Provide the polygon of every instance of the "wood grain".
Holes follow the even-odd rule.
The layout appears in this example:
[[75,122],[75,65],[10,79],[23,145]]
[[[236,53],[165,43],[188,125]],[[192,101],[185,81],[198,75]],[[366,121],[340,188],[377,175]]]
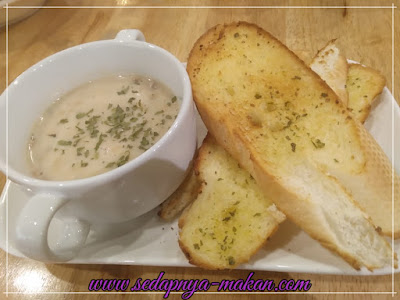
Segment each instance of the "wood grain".
[[[391,9],[358,9],[350,8],[330,9],[326,8],[312,9],[275,8],[263,9],[242,8],[238,9],[215,8],[131,9],[41,9],[29,18],[9,27],[9,83],[26,69],[47,56],[69,47],[96,40],[113,38],[119,30],[129,28],[139,28],[145,35],[147,40],[168,50],[184,62],[194,42],[208,28],[217,24],[241,20],[253,22],[269,31],[302,57],[306,61],[330,39],[337,38],[337,42],[348,58],[359,61],[380,71],[387,78],[388,88],[392,86]],[[249,271],[242,270],[214,272],[194,268],[171,268],[139,266],[45,264],[26,259],[21,259],[8,255],[8,270],[0,273],[0,291],[6,291],[6,277],[8,277],[8,292],[86,292],[89,281],[93,278],[156,278],[161,270],[166,272],[165,278],[218,280],[246,278]],[[310,279],[313,285],[311,291],[316,292],[340,292],[391,291],[391,276],[333,276],[290,273],[256,272],[254,278],[273,279],[277,281],[284,278]],[[391,5],[392,1],[304,1],[232,1],[160,1],[98,0],[95,5],[254,5],[339,5],[343,6],[362,5]],[[399,71],[400,9],[395,9],[395,86],[399,88],[400,78]],[[5,40],[5,28],[0,31],[0,91],[6,88]],[[378,295],[322,295],[296,295],[295,298],[310,299],[318,298],[325,299],[376,299]],[[48,0],[45,5],[93,5],[93,1],[55,0]],[[86,299],[89,295],[62,294],[53,295],[40,295],[40,299]],[[10,294],[9,299],[38,299],[39,295],[29,295]],[[0,250],[0,269],[6,270],[6,253]],[[161,299],[162,295],[149,295],[139,297],[145,299]],[[286,299],[292,295],[268,295],[273,298]],[[0,191],[5,182],[5,176],[0,173]],[[396,290],[400,291],[399,276],[395,275]],[[251,300],[255,295],[242,295],[237,297]],[[116,295],[94,295],[93,297],[112,298]],[[379,299],[393,299],[391,295],[380,295]],[[231,295],[219,295],[219,299],[231,299]],[[400,100],[398,88],[395,91],[395,99]],[[180,299],[180,295],[171,295],[172,299]],[[196,299],[208,297],[207,295],[197,295]],[[396,5],[400,5],[399,1],[394,1]],[[0,298],[6,297],[0,293]],[[5,13],[3,8],[0,13]]]

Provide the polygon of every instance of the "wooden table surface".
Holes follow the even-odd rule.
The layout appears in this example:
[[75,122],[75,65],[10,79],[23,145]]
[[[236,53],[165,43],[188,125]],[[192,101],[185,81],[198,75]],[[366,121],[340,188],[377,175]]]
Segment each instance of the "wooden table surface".
[[[291,49],[307,60],[330,40],[336,38],[339,46],[345,53],[348,58],[361,62],[378,70],[386,76],[388,88],[392,87],[392,9],[376,8],[267,8],[260,9],[238,8],[190,8],[117,9],[103,8],[67,9],[41,9],[29,18],[9,27],[9,82],[36,62],[58,51],[83,43],[114,37],[119,30],[129,28],[139,28],[145,35],[147,40],[168,50],[184,62],[194,42],[205,30],[219,23],[243,20],[256,23],[270,32],[283,42]],[[171,268],[142,266],[46,264],[8,255],[8,270],[6,270],[6,253],[0,250],[0,291],[6,291],[6,276],[8,276],[8,292],[56,292],[61,293],[44,295],[8,294],[9,299],[31,298],[36,299],[77,299],[100,295],[63,294],[61,292],[87,292],[88,282],[93,278],[156,278],[161,269],[166,272],[165,278],[218,280],[246,278],[249,271],[240,270],[228,271],[207,271],[196,268]],[[256,272],[255,278],[273,279],[277,281],[284,278],[309,279],[313,282],[311,292],[390,292],[392,288],[391,276],[334,276],[290,273]],[[348,0],[336,1],[253,1],[249,0],[237,1],[150,1],[110,0],[98,1],[48,0],[45,5],[231,5],[250,6],[265,5],[315,6],[322,5],[355,6],[360,5],[399,5],[399,1],[352,1]],[[365,295],[353,294],[341,295],[312,294],[308,295],[268,295],[268,297],[294,297],[310,299],[319,298],[359,299],[392,298],[389,294],[383,295],[371,294]],[[399,56],[400,26],[399,9],[394,9],[395,25],[395,97],[399,101]],[[0,31],[0,90],[4,91],[6,77],[5,28]],[[161,299],[161,294],[136,295],[134,296],[149,299]],[[395,290],[400,291],[399,276],[395,276]],[[4,185],[6,177],[0,173],[0,191]],[[249,299],[255,295],[236,295],[245,299]],[[232,295],[218,295],[222,299],[230,299]],[[196,295],[196,299],[214,296]],[[116,295],[101,295],[103,297],[116,297]],[[175,299],[179,299],[180,295],[171,295]],[[0,298],[7,297],[2,292]]]

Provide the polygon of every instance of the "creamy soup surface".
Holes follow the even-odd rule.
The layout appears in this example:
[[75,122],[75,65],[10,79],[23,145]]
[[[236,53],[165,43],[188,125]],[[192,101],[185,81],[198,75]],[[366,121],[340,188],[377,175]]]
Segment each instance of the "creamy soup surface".
[[34,177],[47,180],[70,180],[89,177],[100,174],[121,166],[144,152],[157,142],[167,131],[174,121],[179,111],[180,101],[166,86],[155,80],[138,75],[106,77],[87,83],[71,91],[58,99],[50,106],[33,126],[31,138],[28,144],[28,159]]

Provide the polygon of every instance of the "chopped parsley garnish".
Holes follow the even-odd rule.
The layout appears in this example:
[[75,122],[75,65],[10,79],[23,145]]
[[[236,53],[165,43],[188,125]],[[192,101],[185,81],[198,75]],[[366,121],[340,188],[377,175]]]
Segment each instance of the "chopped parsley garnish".
[[87,116],[92,112],[93,112],[93,109],[92,109],[86,113],[82,112],[78,113],[76,116],[77,119],[80,119]]
[[82,155],[82,151],[83,151],[85,147],[81,147],[77,148],[77,156],[81,156]]
[[97,151],[104,140],[103,139],[104,135],[105,136],[107,135],[101,134],[99,136],[98,142],[97,142],[95,147],[95,151]]
[[[157,142],[159,137],[166,129],[167,124],[171,124],[176,112],[176,106],[172,105],[178,100],[176,96],[172,96],[164,100],[163,106],[159,106],[158,110],[153,108],[154,103],[149,103],[139,98],[142,96],[142,87],[133,85],[136,84],[145,83],[139,79],[134,79],[134,81],[127,85],[123,85],[121,89],[113,92],[113,96],[104,105],[103,109],[97,115],[93,115],[94,107],[88,111],[77,111],[70,117],[57,120],[59,124],[73,123],[66,134],[57,133],[48,134],[48,136],[54,138],[58,137],[57,146],[54,151],[61,154],[67,153],[68,149],[64,149],[58,146],[73,146],[77,150],[69,153],[76,154],[76,161],[70,163],[74,166],[88,167],[90,160],[101,159],[103,167],[108,168],[120,167],[128,162],[133,154],[138,152],[131,152],[139,149],[145,151],[147,150]],[[120,144],[119,148],[127,151],[119,154],[119,158],[113,161],[108,161],[102,157],[104,151],[99,151],[105,141],[109,147],[108,141],[112,141]],[[115,96],[115,92],[119,97]]]
[[325,146],[325,142],[324,144],[320,139],[316,139],[315,141],[311,140],[315,148],[323,148]]
[[123,95],[127,93],[129,89],[129,86],[125,87],[124,87],[119,91],[116,93],[119,95]]
[[69,146],[73,143],[71,141],[61,140],[59,140],[57,144],[63,146]]

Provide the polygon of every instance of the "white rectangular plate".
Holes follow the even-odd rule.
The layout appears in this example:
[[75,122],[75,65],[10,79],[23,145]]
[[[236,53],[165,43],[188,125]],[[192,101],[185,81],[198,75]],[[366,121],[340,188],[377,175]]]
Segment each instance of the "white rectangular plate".
[[[180,249],[178,245],[178,229],[177,220],[169,223],[160,220],[157,214],[158,208],[134,220],[120,225],[106,226],[93,225],[85,247],[74,260],[67,262],[73,264],[116,264],[166,266],[176,266],[185,267],[190,266]],[[241,266],[242,269],[289,272],[296,272],[330,274],[368,275],[390,274],[392,270],[390,266],[373,272],[363,269],[359,271],[355,270],[339,257],[324,248],[291,222],[285,221],[267,244],[252,258],[250,262]],[[385,88],[375,105],[365,125],[394,164],[397,173],[400,173],[400,109],[387,88]],[[21,253],[12,244],[16,217],[30,196],[30,192],[15,184],[8,181],[0,198],[0,247],[15,256],[24,257]],[[49,233],[49,240],[56,248],[59,241],[68,242],[68,228],[64,228],[56,215]],[[206,128],[198,117],[198,132],[199,146],[206,133]],[[6,201],[8,195],[8,229],[9,237],[7,246],[6,239]],[[400,240],[393,245],[397,255],[400,258]],[[396,133],[394,137],[394,162],[392,155],[392,128]],[[394,114],[394,121],[392,117],[392,110]]]

